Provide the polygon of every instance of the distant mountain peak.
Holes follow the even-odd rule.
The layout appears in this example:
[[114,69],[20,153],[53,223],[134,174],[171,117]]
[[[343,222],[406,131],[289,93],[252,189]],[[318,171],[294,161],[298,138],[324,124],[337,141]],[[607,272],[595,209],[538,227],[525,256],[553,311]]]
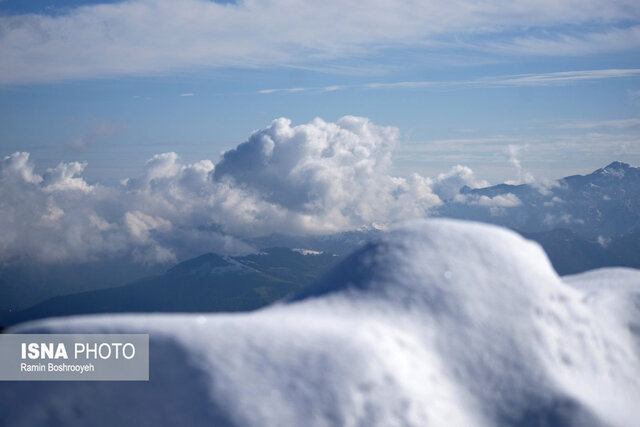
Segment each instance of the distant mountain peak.
[[626,163],[618,161],[614,161],[605,167],[604,170],[624,170],[630,168],[630,165]]
[[[599,235],[605,238],[623,235],[640,230],[640,167],[619,161],[615,161],[586,175],[571,175],[549,183],[542,182],[517,185],[500,184],[484,188],[471,189],[467,186],[461,188],[460,193],[463,197],[447,201],[433,211],[438,216],[493,223],[526,232],[541,232],[561,228],[566,228],[583,237],[595,240]],[[506,196],[518,198],[519,204],[503,203]]]
[[234,266],[234,264],[230,258],[214,253],[207,253],[195,258],[184,261],[171,268],[167,273],[170,275],[193,274],[210,274],[210,272],[219,269],[227,269]]
[[618,178],[623,178],[625,174],[631,167],[629,164],[618,161],[614,161],[605,167],[594,172],[593,174],[614,176]]

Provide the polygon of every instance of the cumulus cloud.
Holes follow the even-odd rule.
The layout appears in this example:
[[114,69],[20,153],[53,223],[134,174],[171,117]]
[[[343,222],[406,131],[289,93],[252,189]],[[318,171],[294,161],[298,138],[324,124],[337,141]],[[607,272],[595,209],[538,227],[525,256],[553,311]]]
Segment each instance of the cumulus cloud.
[[439,174],[433,186],[435,192],[444,200],[452,199],[459,194],[460,189],[465,186],[472,188],[479,188],[486,187],[490,184],[487,181],[478,179],[470,168],[462,165],[456,165],[448,172]]
[[[157,154],[147,161],[139,175],[125,179],[118,187],[87,183],[81,175],[88,164],[78,162],[62,163],[39,174],[25,152],[4,157],[0,166],[0,260],[24,255],[47,262],[92,260],[117,256],[128,256],[140,263],[168,263],[206,252],[240,253],[252,250],[244,241],[250,238],[276,233],[297,234],[323,234],[429,216],[433,209],[456,197],[463,186],[482,187],[488,184],[476,178],[471,168],[459,165],[433,179],[416,174],[401,178],[391,174],[391,154],[400,134],[396,128],[376,125],[366,118],[346,116],[333,123],[319,119],[293,127],[290,120],[282,118],[255,132],[244,142],[224,153],[217,165],[208,159],[185,164],[176,153]],[[513,194],[463,201],[487,208],[518,206],[519,201]]]
[[131,255],[136,261],[143,263],[173,262],[182,257],[214,249],[229,253],[247,251],[252,249],[237,239],[212,230],[200,230],[197,234],[193,229],[198,223],[194,221],[195,211],[192,200],[197,199],[193,178],[201,169],[213,169],[210,163],[176,166],[177,158],[175,154],[157,156],[151,160],[141,176],[119,187],[107,187],[99,184],[89,185],[81,176],[85,163],[62,163],[40,175],[36,173],[27,153],[16,153],[3,159],[0,169],[0,258],[4,260],[21,257],[47,262],[72,261],[86,261]]
[[72,162],[70,163],[60,163],[57,167],[47,170],[42,181],[43,185],[42,189],[46,192],[53,192],[57,190],[75,190],[83,192],[87,192],[91,191],[92,187],[86,183],[80,175],[84,170],[88,163]]
[[[564,55],[568,52],[588,53],[630,50],[638,46],[638,27],[628,25],[638,20],[640,7],[635,0],[561,0],[537,2],[492,0],[479,3],[471,0],[453,2],[434,0],[417,2],[408,0],[325,1],[247,0],[231,4],[221,4],[206,0],[135,0],[70,8],[53,15],[42,14],[8,15],[0,17],[0,83],[26,83],[107,76],[153,74],[189,69],[220,67],[296,66],[324,64],[329,60],[372,55],[384,48],[391,49],[395,47],[425,49],[451,48],[522,54]],[[580,33],[595,27],[603,29],[598,33]],[[531,38],[540,33],[549,34],[545,39]]]
[[[426,215],[429,208],[441,203],[440,198],[431,190],[432,180],[415,174],[407,178],[395,177],[390,174],[392,149],[398,138],[397,128],[376,126],[367,119],[347,116],[332,124],[317,119],[308,124],[292,127],[288,119],[278,119],[265,129],[255,132],[248,141],[225,153],[213,172],[213,180],[221,187],[242,191],[245,206],[242,211],[246,217],[252,233],[264,233],[264,219],[267,214],[269,227],[278,230],[298,232],[333,232],[372,223]],[[247,209],[247,199],[260,208]],[[261,213],[259,218],[254,211]]]

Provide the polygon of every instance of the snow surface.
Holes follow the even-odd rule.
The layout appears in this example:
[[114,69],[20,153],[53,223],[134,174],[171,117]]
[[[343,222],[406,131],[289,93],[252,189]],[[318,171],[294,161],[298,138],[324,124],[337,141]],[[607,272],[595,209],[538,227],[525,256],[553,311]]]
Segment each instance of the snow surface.
[[638,305],[619,310],[627,295],[640,293],[640,271],[609,269],[559,279],[541,248],[508,230],[489,225],[449,220],[431,220],[411,223],[389,230],[344,260],[317,283],[286,302],[252,313],[203,315],[111,315],[48,320],[19,326],[8,332],[107,333],[150,333],[150,382],[0,383],[0,425],[87,425],[390,426],[596,425],[637,426],[640,419],[640,348],[632,325],[639,321]]
[[323,251],[317,251],[309,249],[301,249],[297,248],[292,250],[295,252],[297,252],[301,254],[306,256],[313,255],[320,255],[324,253]]
[[583,273],[562,277],[564,282],[583,291],[585,303],[590,306],[596,314],[601,313],[604,318],[608,318],[610,313],[615,313],[615,319],[625,324],[632,333],[640,349],[640,270],[625,268],[603,268]]

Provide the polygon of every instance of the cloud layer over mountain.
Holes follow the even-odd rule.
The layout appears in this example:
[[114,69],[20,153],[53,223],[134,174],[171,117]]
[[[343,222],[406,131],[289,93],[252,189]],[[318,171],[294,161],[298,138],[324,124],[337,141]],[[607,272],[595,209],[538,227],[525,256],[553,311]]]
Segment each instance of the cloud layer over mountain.
[[157,154],[147,161],[141,175],[123,181],[122,186],[112,187],[87,183],[81,175],[87,163],[63,163],[41,174],[37,173],[28,153],[16,153],[2,159],[0,168],[0,260],[22,255],[45,261],[82,260],[130,254],[139,262],[173,262],[180,258],[205,252],[240,253],[251,249],[239,239],[280,232],[298,234],[327,233],[428,215],[430,209],[456,194],[463,185],[478,186],[486,183],[477,180],[469,168],[458,166],[434,179],[414,174],[406,179],[390,175],[391,151],[398,138],[396,128],[378,126],[363,118],[346,116],[332,124],[317,119],[305,125],[292,126],[288,119],[278,119],[265,128],[254,132],[247,141],[225,153],[216,166],[209,159],[185,165],[175,153]]
[[87,163],[64,163],[39,173],[27,153],[15,153],[0,160],[0,261],[23,257],[45,262],[98,260],[125,256],[137,263],[171,263],[208,252],[239,254],[253,250],[246,241],[273,234],[319,235],[363,228],[383,228],[397,221],[430,216],[445,216],[494,223],[531,233],[565,227],[590,239],[604,239],[640,230],[640,210],[639,197],[640,169],[617,161],[586,176],[573,176],[554,181],[535,181],[522,167],[513,149],[510,160],[519,180],[528,184],[487,186],[487,182],[477,178],[470,168],[458,165],[432,179],[415,173],[404,178],[391,174],[392,151],[400,135],[396,128],[376,125],[366,118],[346,116],[332,123],[318,119],[295,127],[285,118],[274,120],[270,125],[251,134],[247,141],[224,153],[217,164],[207,159],[186,165],[175,152],[157,154],[147,161],[139,175],[122,181],[121,185],[109,186],[87,182],[82,175]]
[[510,231],[493,226],[448,220],[419,221],[390,230],[351,255],[324,278],[291,300],[256,312],[232,315],[136,316],[104,316],[52,319],[19,327],[11,332],[34,333],[150,333],[150,382],[34,382],[0,383],[0,422],[10,425],[61,423],[65,425],[174,425],[269,426],[292,425],[329,426],[357,425],[458,426],[529,425],[592,426],[635,426],[640,416],[640,362],[638,326],[639,272],[635,270],[596,271],[561,281],[539,246]]

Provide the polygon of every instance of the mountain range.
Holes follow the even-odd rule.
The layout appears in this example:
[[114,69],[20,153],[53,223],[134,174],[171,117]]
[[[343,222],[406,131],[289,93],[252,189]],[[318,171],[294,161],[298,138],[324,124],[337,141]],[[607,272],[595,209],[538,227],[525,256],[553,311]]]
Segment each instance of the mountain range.
[[[514,185],[504,184],[474,189],[466,186],[432,212],[432,216],[472,220],[505,226],[542,245],[559,275],[574,274],[601,267],[619,266],[640,268],[640,169],[621,162],[614,162],[587,175],[570,176],[551,182]],[[275,235],[255,240],[263,245],[294,245],[342,254],[347,253],[380,234],[381,230],[371,227],[364,229],[325,236],[302,237]]]
[[473,220],[491,223],[528,233],[548,231],[558,228],[568,229],[586,238],[612,237],[640,231],[640,169],[621,162],[614,162],[585,176],[579,175],[570,176],[547,183],[536,183],[516,185],[502,184],[484,188],[474,189],[463,187],[458,195],[444,204],[435,212],[436,216]]
[[[625,266],[638,266],[640,261],[635,254],[640,242],[640,169],[621,162],[612,163],[587,175],[575,175],[544,183],[537,182],[517,185],[503,184],[473,189],[464,185],[458,193],[433,210],[430,216],[469,220],[495,224],[510,228],[539,243],[554,254],[550,258],[558,260],[557,265],[559,274],[569,274],[587,270],[594,266],[601,267],[614,265]],[[301,247],[341,254],[347,253],[380,234],[381,230],[375,227],[368,227],[357,230],[322,236],[295,236],[273,235],[256,239],[252,242],[260,247],[276,246]],[[575,266],[569,266],[568,256],[577,248]],[[563,254],[558,249],[564,245],[569,253]]]
[[338,257],[330,254],[283,248],[270,248],[255,254],[239,257],[223,256],[211,253],[179,263],[163,274],[142,279],[123,286],[54,297],[27,309],[8,313],[0,318],[0,325],[6,326],[21,322],[40,318],[84,314],[129,312],[197,312],[242,311],[252,310],[266,305],[300,289],[318,277],[320,273],[335,262]]

